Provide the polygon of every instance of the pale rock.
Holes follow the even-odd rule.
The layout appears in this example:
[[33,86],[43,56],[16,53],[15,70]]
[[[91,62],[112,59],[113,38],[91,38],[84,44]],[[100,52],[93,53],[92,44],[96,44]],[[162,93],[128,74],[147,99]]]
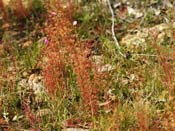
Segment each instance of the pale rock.
[[168,0],[163,0],[163,3],[164,7],[171,8],[173,8],[173,4]]
[[32,88],[35,94],[39,94],[43,92],[44,91],[44,87],[40,79],[42,77],[37,76],[36,74],[32,74],[32,76],[31,74],[28,81],[29,87],[31,90]]
[[147,48],[147,44],[148,44],[146,40],[150,35],[152,35],[153,32],[157,32],[158,33],[157,38],[158,41],[162,41],[163,38],[164,40],[164,36],[167,35],[169,37],[171,37],[172,33],[171,30],[171,26],[168,24],[163,23],[149,28],[145,28],[138,30],[137,31],[135,34],[128,34],[124,37],[123,37],[121,41],[120,40],[121,45],[125,45],[130,51],[131,52],[139,52],[137,51],[141,52],[145,51]]
[[[35,74],[31,74],[27,80],[27,78],[23,79],[18,82],[19,88],[20,91],[22,89],[20,88],[28,89],[32,89],[33,90],[35,95],[37,96],[41,96],[39,95],[45,92],[45,91],[42,81],[42,77]],[[28,75],[27,73],[26,75]]]
[[139,10],[134,9],[128,6],[127,8],[128,12],[129,15],[133,15],[137,18],[139,18],[143,16],[143,13]]

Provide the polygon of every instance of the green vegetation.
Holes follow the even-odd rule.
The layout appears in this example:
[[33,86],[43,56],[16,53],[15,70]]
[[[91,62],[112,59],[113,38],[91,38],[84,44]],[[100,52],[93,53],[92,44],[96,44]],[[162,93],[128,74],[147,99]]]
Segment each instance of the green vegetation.
[[[14,10],[13,5],[4,8],[1,0],[0,1],[0,41],[0,129],[13,130],[55,131],[64,130],[68,128],[79,128],[97,131],[169,131],[175,129],[174,104],[175,95],[174,92],[175,81],[174,74],[174,61],[175,57],[174,52],[175,35],[173,9],[172,5],[173,1],[168,0],[169,4],[164,3],[160,1],[134,0],[128,0],[129,3],[110,1],[112,5],[112,10],[115,15],[113,19],[111,12],[107,3],[94,0],[88,0],[68,2],[54,0],[48,1],[32,0],[33,7],[28,9],[20,8],[22,0]],[[116,42],[112,34],[112,28],[114,29],[116,38],[119,42],[120,49],[116,46]],[[114,28],[111,26],[114,19],[115,24]],[[125,56],[119,55],[120,50]],[[13,18],[8,14],[14,14]],[[10,13],[5,11],[10,9]]]

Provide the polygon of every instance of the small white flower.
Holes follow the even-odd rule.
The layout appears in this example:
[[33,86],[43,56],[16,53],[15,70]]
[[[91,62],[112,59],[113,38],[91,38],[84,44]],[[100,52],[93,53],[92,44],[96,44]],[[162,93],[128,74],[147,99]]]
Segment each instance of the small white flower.
[[76,26],[78,22],[77,21],[73,21],[73,26]]

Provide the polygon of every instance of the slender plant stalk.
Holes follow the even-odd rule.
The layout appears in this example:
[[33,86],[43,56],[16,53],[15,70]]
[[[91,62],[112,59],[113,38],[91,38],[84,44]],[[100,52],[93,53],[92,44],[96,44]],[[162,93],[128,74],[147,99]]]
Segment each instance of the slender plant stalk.
[[121,51],[121,49],[118,41],[115,35],[114,27],[115,25],[115,17],[114,12],[111,6],[110,0],[107,0],[108,5],[112,16],[112,25],[111,29],[112,33],[112,36],[115,42],[115,44],[119,53],[122,57],[126,57],[126,55],[124,55]]
[[[112,36],[113,38],[118,51],[121,56],[126,58],[126,55],[125,54],[121,52],[121,49],[118,41],[115,35],[114,26],[115,28],[115,17],[114,12],[111,5],[110,0],[107,0],[108,5],[112,16],[112,24],[111,28]],[[140,56],[145,56],[152,57],[156,57],[156,55],[152,54],[133,54],[131,55]]]

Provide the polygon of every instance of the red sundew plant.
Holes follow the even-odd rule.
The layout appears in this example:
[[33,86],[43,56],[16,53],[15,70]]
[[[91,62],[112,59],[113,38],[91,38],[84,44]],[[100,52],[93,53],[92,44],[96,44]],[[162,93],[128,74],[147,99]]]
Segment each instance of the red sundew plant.
[[0,15],[2,15],[4,20],[8,20],[8,14],[5,8],[4,4],[2,0],[0,0],[0,11],[2,14]]
[[[22,0],[17,0],[16,4],[13,6],[14,15],[18,18],[22,18],[26,17],[29,13],[27,10],[27,8],[26,10],[23,4]],[[31,5],[30,4],[30,6],[31,6]]]
[[[174,79],[173,75],[173,71],[174,69],[171,63],[169,62],[172,60],[174,60],[173,55],[174,54],[169,52],[167,53],[165,52],[162,46],[155,43],[151,43],[154,48],[155,48],[158,55],[158,60],[163,70],[163,75],[162,75],[163,77],[162,78],[163,82],[169,90],[172,90],[174,88],[173,83]],[[152,38],[157,39],[157,34],[158,36],[157,32],[153,32]]]
[[146,116],[143,112],[139,112],[138,111],[137,116],[139,127],[140,129],[138,130],[145,131],[148,129],[147,125]]
[[77,80],[78,86],[80,89],[82,93],[84,103],[86,107],[90,110],[92,115],[95,115],[93,114],[97,113],[98,108],[97,95],[99,89],[96,87],[94,78],[93,77],[91,81],[90,74],[89,74],[92,69],[92,65],[91,61],[87,58],[88,51],[84,52],[80,51],[82,50],[80,49],[78,54],[74,55],[76,57],[74,58],[73,58],[75,62],[74,69],[77,75]]
[[27,103],[23,103],[25,113],[27,117],[32,128],[36,128],[36,123],[37,125],[38,120],[34,114],[32,112],[29,105]]
[[[175,128],[174,122],[175,118],[173,109],[175,108],[174,103],[174,98],[175,100],[174,94],[175,88],[175,81],[174,72],[175,70],[173,62],[175,59],[175,54],[173,50],[171,50],[168,52],[167,53],[163,47],[163,46],[153,43],[152,44],[155,49],[156,49],[158,56],[158,60],[162,69],[161,76],[162,82],[167,89],[168,93],[167,94],[167,102],[166,107],[165,105],[166,110],[163,114],[162,120],[158,122],[167,130],[171,130]],[[152,33],[155,35],[151,36],[155,38],[153,39],[157,39],[157,35],[156,33]],[[174,49],[174,45],[173,48],[171,49]]]
[[85,111],[89,112],[92,116],[98,113],[98,94],[99,90],[103,85],[104,74],[97,71],[97,65],[94,65],[92,61],[87,57],[90,52],[90,49],[86,48],[84,42],[78,41],[78,37],[74,30],[72,17],[74,9],[70,2],[66,7],[61,6],[58,2],[53,4],[49,10],[47,25],[45,29],[45,33],[47,34],[47,42],[45,42],[46,46],[44,54],[48,59],[43,73],[44,77],[45,85],[47,86],[50,93],[53,94],[57,91],[63,93],[60,95],[64,95],[64,90],[71,90],[67,86],[67,74],[66,67],[68,66],[72,67],[74,72],[76,75],[76,83],[81,93],[83,102],[83,107],[87,110]]
[[[29,11],[32,6],[32,2],[29,3],[27,8],[29,9],[26,9],[23,4],[22,0],[16,0],[13,4],[13,2],[9,4],[10,8],[12,11],[14,16],[18,19],[24,18],[29,15]],[[7,10],[5,6],[4,5],[3,1],[1,0],[0,1],[0,11],[2,12],[3,16],[3,17],[6,21],[10,21],[9,20],[10,15],[9,15]]]
[[[70,23],[68,23],[69,19],[68,21],[67,17],[62,17],[64,16],[60,10],[63,8],[57,3],[56,6],[57,6],[59,10],[54,11],[50,11],[48,15],[49,16],[47,28],[46,26],[45,31],[47,35],[47,40],[45,40],[46,47],[45,54],[48,59],[45,69],[44,68],[45,84],[50,88],[48,89],[50,93],[54,93],[56,91],[56,87],[62,89],[64,89],[65,83],[65,79],[64,77],[65,73],[64,69],[66,65],[67,60],[66,59],[66,53],[68,53],[66,49],[68,45],[69,43],[70,45],[70,38],[69,38],[71,30],[69,29]],[[53,14],[52,12],[54,12],[54,16]]]

